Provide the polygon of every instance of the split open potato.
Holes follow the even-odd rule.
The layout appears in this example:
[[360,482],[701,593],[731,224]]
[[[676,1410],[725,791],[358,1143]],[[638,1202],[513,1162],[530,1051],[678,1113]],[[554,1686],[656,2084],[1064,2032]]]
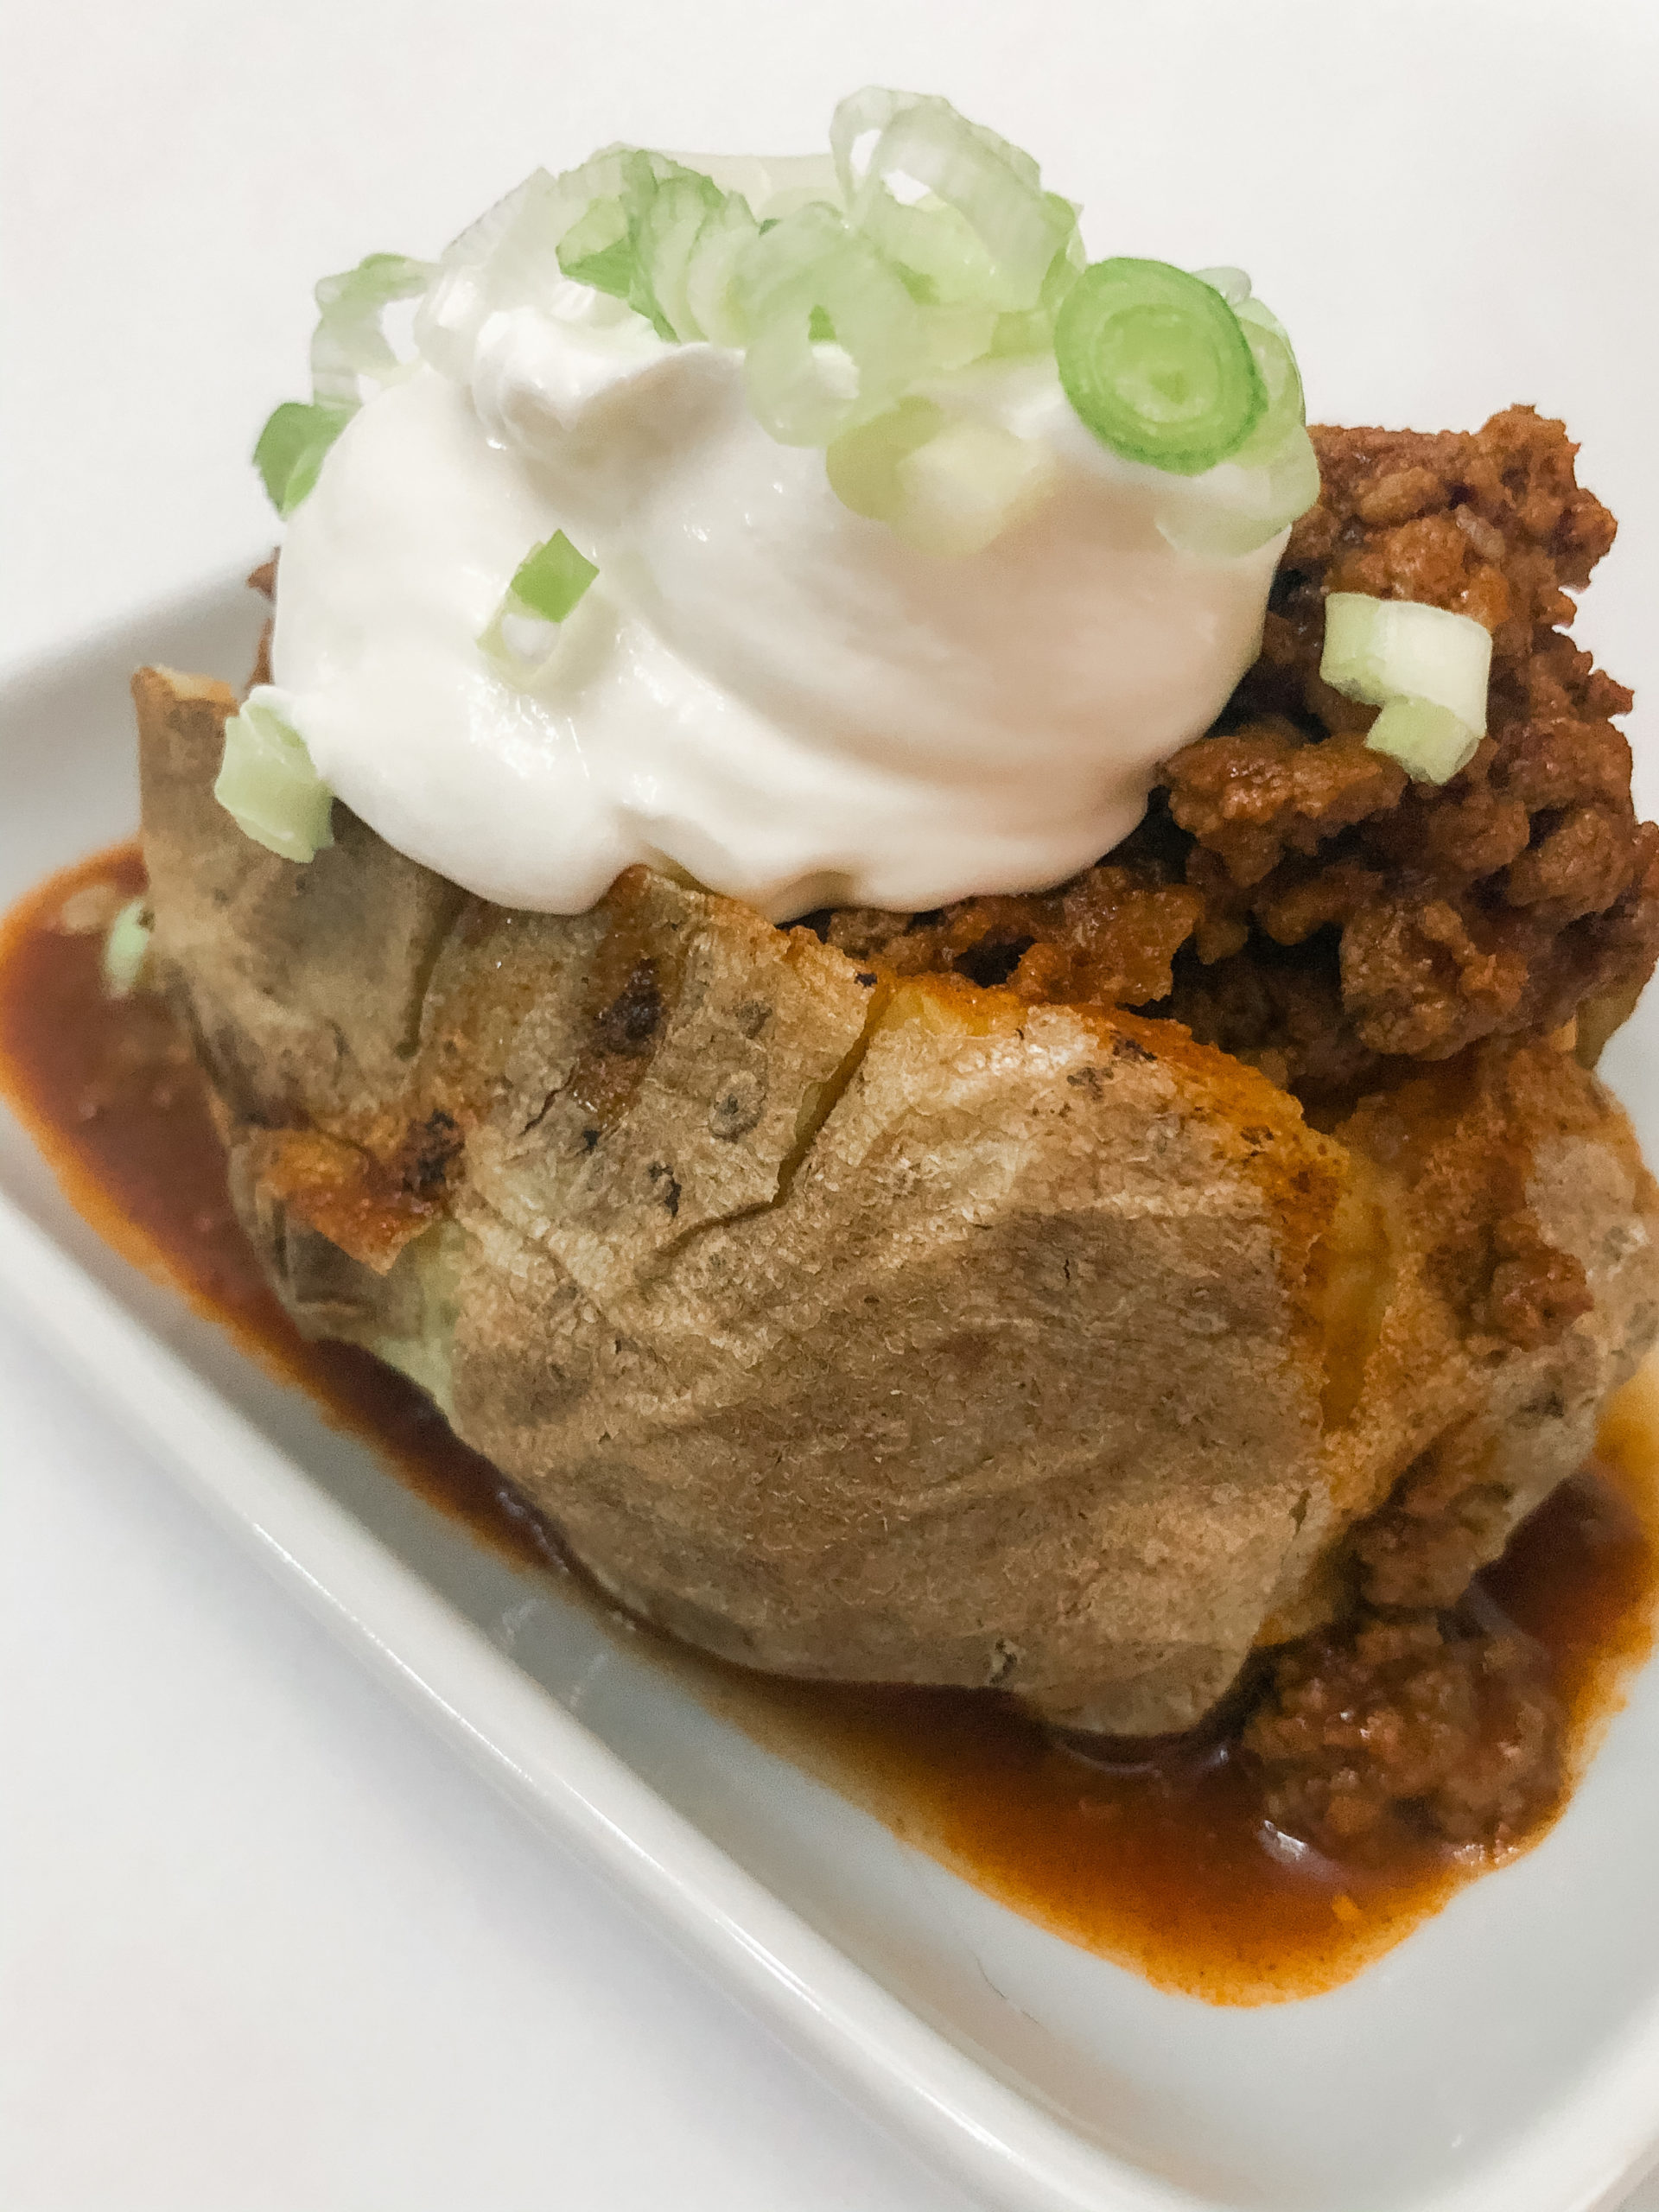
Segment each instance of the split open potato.
[[495,909],[404,860],[338,805],[335,845],[301,868],[249,842],[211,797],[233,694],[219,683],[149,669],[137,679],[156,968],[198,1045],[230,1152],[236,1205],[277,1290],[302,1330],[365,1344],[430,1390],[464,1440],[498,1464],[620,1601],[688,1641],[757,1669],[828,1678],[1000,1687],[1065,1724],[1127,1733],[1185,1728],[1222,1696],[1254,1647],[1302,1632],[1340,1606],[1360,1572],[1350,1532],[1408,1479],[1476,1514],[1484,1554],[1591,1450],[1599,1410],[1659,1332],[1658,1201],[1621,1110],[1561,1038],[1479,1046],[1317,1129],[1265,1075],[1166,1022],[1089,1006],[1039,1006],[947,976],[897,976],[724,899],[636,868],[593,912],[569,918]]

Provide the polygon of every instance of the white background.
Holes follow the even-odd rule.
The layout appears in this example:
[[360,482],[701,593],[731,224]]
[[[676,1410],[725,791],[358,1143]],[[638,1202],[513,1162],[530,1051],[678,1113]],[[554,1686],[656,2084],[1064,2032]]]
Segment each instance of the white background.
[[[819,144],[834,98],[868,79],[939,88],[1042,156],[1052,181],[1087,201],[1093,249],[1247,264],[1299,338],[1316,416],[1470,422],[1520,396],[1567,414],[1630,532],[1659,533],[1659,445],[1617,440],[1603,391],[1609,346],[1659,348],[1653,286],[1597,214],[1641,193],[1659,80],[1647,8],[1449,0],[1015,4],[490,0],[461,4],[249,0],[11,1],[0,36],[0,200],[5,232],[0,658],[13,664],[267,550],[273,526],[245,455],[270,405],[303,394],[309,283],[377,247],[428,253],[537,162],[563,167],[606,139],[791,151]],[[0,1332],[0,2202],[7,2212],[437,2212],[458,2207],[933,2211],[959,2202],[808,2077],[593,1884],[533,1837],[350,1664],[16,1335]],[[1598,588],[1592,632],[1618,673],[1659,686],[1659,626],[1626,588],[1616,550]],[[1607,328],[1565,331],[1549,312],[1549,268],[1563,255],[1604,257]],[[1468,327],[1459,276],[1495,251],[1515,261],[1511,311]],[[1423,243],[1408,296],[1376,297],[1367,264],[1401,228]]]

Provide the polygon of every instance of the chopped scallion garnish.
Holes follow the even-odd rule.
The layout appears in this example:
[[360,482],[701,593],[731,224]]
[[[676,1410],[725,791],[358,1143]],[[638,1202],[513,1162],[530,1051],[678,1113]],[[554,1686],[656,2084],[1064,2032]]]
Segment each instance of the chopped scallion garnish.
[[1439,702],[1478,732],[1484,730],[1491,650],[1491,632],[1471,618],[1426,604],[1341,592],[1330,594],[1325,602],[1325,629],[1320,673],[1325,682],[1351,699],[1379,706],[1398,697],[1421,697]]
[[684,276],[684,297],[692,331],[713,343],[738,348],[744,344],[747,328],[736,296],[737,275],[749,245],[760,234],[760,226],[746,201],[734,191],[719,210],[709,214],[701,226]]
[[104,938],[100,956],[100,975],[106,995],[118,1000],[129,996],[138,986],[148,956],[153,927],[147,899],[141,895],[124,904],[111,918]]
[[323,277],[315,289],[321,316],[311,344],[312,403],[284,402],[268,418],[254,449],[254,461],[278,514],[286,518],[312,490],[327,454],[361,402],[360,378],[365,375],[384,385],[401,372],[401,365],[383,331],[383,317],[388,305],[423,294],[434,273],[433,265],[393,253],[371,254],[353,270]]
[[768,157],[743,155],[709,155],[677,152],[664,157],[711,181],[724,195],[740,196],[755,218],[775,219],[814,200],[839,206],[840,190],[833,156],[826,153]]
[[1445,609],[1415,602],[1385,601],[1361,594],[1332,593],[1325,601],[1325,634],[1320,677],[1342,696],[1383,709],[1366,739],[1368,746],[1398,759],[1414,779],[1443,783],[1467,765],[1485,730],[1491,637],[1479,622]]
[[1365,740],[1368,747],[1397,760],[1414,781],[1442,785],[1468,766],[1480,743],[1481,733],[1463,722],[1445,706],[1424,698],[1405,697],[1391,700],[1383,706]]
[[1045,500],[1056,476],[1052,454],[1044,443],[1021,437],[998,424],[963,416],[952,421],[901,461],[897,471],[902,499],[890,523],[897,537],[918,549],[946,558],[981,552]]
[[1236,310],[1251,296],[1252,282],[1248,271],[1233,265],[1204,267],[1192,273],[1219,292]]
[[850,219],[896,264],[926,280],[938,302],[969,300],[1001,312],[1027,312],[1036,306],[1051,268],[1076,228],[1076,209],[1041,188],[1037,165],[1027,154],[963,117],[943,99],[871,87],[842,102],[831,123],[831,142]]
[[842,504],[859,515],[884,523],[891,522],[904,501],[898,472],[903,462],[944,427],[944,410],[931,400],[912,397],[830,443],[826,452],[826,467],[830,486]]
[[1259,301],[1247,299],[1236,304],[1235,311],[1265,389],[1268,402],[1252,432],[1230,457],[1244,466],[1261,465],[1280,453],[1306,423],[1303,388],[1294,354],[1283,326]]
[[562,530],[557,531],[527,556],[512,576],[507,590],[524,610],[550,622],[563,622],[575,608],[599,573],[596,565],[583,556]]
[[280,404],[267,420],[254,449],[253,458],[266,490],[279,515],[285,518],[313,489],[325,456],[355,411],[348,406],[289,402]]
[[402,365],[383,331],[385,309],[396,302],[417,297],[428,289],[434,265],[392,252],[371,253],[353,269],[321,278],[314,293],[321,314],[310,350],[314,401],[353,410],[361,401],[360,378],[365,376],[382,385],[394,379]]
[[305,864],[334,842],[331,825],[333,794],[317,775],[304,741],[289,721],[288,695],[267,685],[251,690],[238,713],[226,721],[223,760],[213,795],[246,835],[285,859]]
[[[745,367],[751,406],[767,432],[785,444],[824,445],[894,402],[912,379],[924,349],[922,314],[893,267],[832,207],[810,202],[757,237],[739,270],[738,305],[749,331]],[[813,335],[827,326],[835,334],[832,344]]]
[[652,323],[659,336],[671,343],[703,336],[690,302],[690,275],[703,230],[739,195],[724,194],[711,178],[665,156],[636,149],[619,148],[594,157],[584,168],[557,181],[562,188],[586,182],[591,195],[557,240],[556,260],[565,276],[623,300]]
[[626,301],[633,286],[637,258],[626,203],[620,195],[594,200],[559,244],[558,260],[561,270],[573,279]]
[[1102,442],[1125,457],[1180,474],[1198,474],[1238,452],[1268,409],[1268,391],[1237,315],[1213,286],[1167,264],[1121,257],[1090,264],[1073,285],[1059,311],[1054,340],[1061,382],[1079,416]]
[[[1054,361],[1071,405],[1105,446],[1178,478],[1233,460],[1250,481],[1209,486],[1197,504],[1173,495],[1158,525],[1179,549],[1222,558],[1263,545],[1316,496],[1296,359],[1281,326],[1253,296],[1246,272],[1221,266],[1190,276],[1165,264],[1119,257],[1086,266],[1076,205],[1046,188],[1033,157],[937,97],[868,86],[836,107],[828,157],[682,156],[616,144],[556,177],[539,169],[454,241],[437,266],[380,253],[319,285],[311,405],[279,407],[262,435],[256,457],[275,503],[287,515],[308,493],[368,378],[384,384],[402,372],[383,325],[389,305],[416,296],[415,342],[433,367],[461,384],[472,376],[479,335],[492,316],[520,310],[564,314],[574,283],[621,303],[602,309],[590,298],[570,311],[613,322],[632,313],[669,344],[705,342],[742,353],[751,410],[779,442],[836,448],[830,475],[859,512],[882,512],[902,535],[936,503],[899,489],[937,480],[950,524],[922,523],[913,542],[968,543],[988,515],[1022,511],[1009,486],[1047,483],[1050,463],[1027,440],[970,430],[967,416],[886,470],[879,496],[868,488],[878,457],[944,381],[990,360]],[[979,497],[965,499],[970,454],[988,471]]]
[[989,423],[950,415],[933,401],[912,397],[833,443],[825,456],[830,486],[845,505],[858,513],[887,524],[902,541],[939,556],[958,556],[982,550],[1045,498],[1054,475],[1054,458],[1046,447]]
[[479,637],[480,648],[509,680],[525,688],[535,683],[546,671],[561,640],[561,627],[578,607],[599,572],[561,530],[531,551],[516,570],[493,617]]
[[639,226],[637,251],[640,287],[649,292],[649,304],[641,310],[651,315],[661,335],[664,328],[677,340],[696,340],[705,335],[690,303],[689,279],[705,226],[724,212],[726,197],[706,175],[687,170],[660,181]]
[[1204,559],[1238,558],[1268,543],[1316,502],[1321,487],[1318,461],[1306,428],[1299,424],[1269,459],[1244,467],[1247,454],[1233,455],[1235,481],[1224,487],[1207,486],[1201,491],[1176,478],[1163,500],[1158,518],[1159,531],[1173,548]]

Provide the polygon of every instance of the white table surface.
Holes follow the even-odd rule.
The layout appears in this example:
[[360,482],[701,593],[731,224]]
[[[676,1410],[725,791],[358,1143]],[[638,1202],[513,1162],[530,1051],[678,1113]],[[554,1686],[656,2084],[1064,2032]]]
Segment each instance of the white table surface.
[[[528,1831],[303,1618],[10,1325],[0,1323],[0,2204],[7,2212],[934,2212],[963,2201],[846,2108],[632,1918],[626,1909]],[[1051,126],[1046,87],[1080,54],[1097,82],[1101,130],[1159,143],[1143,111],[1153,86],[1203,70],[1249,116],[1268,149],[1299,104],[1332,89],[1319,83],[1319,26],[1343,0],[1232,9],[1029,0],[990,12],[919,0],[54,0],[7,10],[0,49],[0,221],[4,223],[0,659],[11,665],[257,554],[272,523],[244,455],[275,398],[302,394],[308,285],[380,245],[427,252],[538,161],[554,167],[617,135],[645,143],[820,143],[833,98],[868,79],[946,90],[1048,159],[1058,181],[1080,129]],[[1560,10],[1460,0],[1395,11],[1428,43],[1414,64],[1379,53],[1432,102],[1435,61],[1453,75],[1478,49],[1434,27],[1457,15],[1533,43],[1541,65],[1560,68],[1580,103],[1576,127],[1599,128],[1580,63],[1545,63]],[[1213,251],[1192,258],[1249,257],[1219,220]],[[1580,0],[1580,23],[1636,18]]]

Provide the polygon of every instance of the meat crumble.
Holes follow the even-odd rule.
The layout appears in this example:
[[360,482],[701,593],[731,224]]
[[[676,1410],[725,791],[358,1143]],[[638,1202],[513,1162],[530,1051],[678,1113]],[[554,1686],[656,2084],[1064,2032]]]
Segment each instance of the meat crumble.
[[1562,1787],[1562,1713],[1533,1648],[1519,1636],[1469,1630],[1434,1612],[1414,1612],[1321,1630],[1285,1649],[1273,1662],[1268,1693],[1243,1727],[1243,1745],[1265,1769],[1265,1805],[1274,1825],[1339,1859],[1363,1859],[1386,1847],[1393,1828],[1407,1823],[1450,1845],[1502,1849],[1528,1833]]
[[[1262,652],[1212,730],[1168,761],[1144,824],[1103,862],[1048,894],[978,899],[909,918],[849,908],[813,918],[829,943],[905,973],[951,970],[1041,1001],[1103,1001],[1169,1016],[1315,1103],[1350,1101],[1421,1062],[1446,1059],[1482,1037],[1544,1035],[1579,1015],[1590,1050],[1623,1018],[1659,956],[1659,829],[1635,818],[1629,745],[1613,724],[1632,696],[1572,642],[1573,599],[1614,537],[1613,517],[1577,480],[1564,425],[1515,406],[1471,435],[1315,428],[1322,496],[1294,528],[1274,585]],[[1412,784],[1396,763],[1363,744],[1375,714],[1320,681],[1324,596],[1334,589],[1431,603],[1478,620],[1494,637],[1488,734],[1467,768],[1443,786]]]
[[[975,899],[914,917],[846,908],[811,918],[817,932],[853,957],[905,974],[948,971],[1040,1001],[1120,1004],[1175,1020],[1336,1120],[1362,1099],[1488,1038],[1537,1039],[1574,1021],[1587,1059],[1629,1010],[1659,955],[1659,829],[1635,817],[1630,747],[1614,724],[1632,696],[1572,641],[1573,598],[1614,539],[1614,518],[1577,480],[1564,425],[1515,406],[1471,435],[1315,428],[1322,496],[1294,528],[1273,587],[1261,652],[1213,729],[1169,760],[1142,826],[1099,864],[1048,894]],[[1534,1646],[1471,1611],[1465,1592],[1502,1544],[1506,1493],[1421,1465],[1350,1539],[1353,1599],[1348,1618],[1279,1649],[1256,1677],[1241,1745],[1259,1765],[1269,1819],[1342,1860],[1384,1853],[1402,1827],[1448,1846],[1503,1849],[1548,1812],[1562,1789],[1564,1714]],[[1466,768],[1442,786],[1417,784],[1363,741],[1376,714],[1323,683],[1324,599],[1332,590],[1429,603],[1478,620],[1493,636],[1487,734]],[[1553,1338],[1590,1304],[1582,1267],[1543,1242],[1518,1190],[1495,1193],[1496,1218],[1466,1255],[1483,1282],[1466,1300],[1471,1327],[1522,1349]]]
[[1256,1681],[1240,1743],[1260,1766],[1265,1811],[1277,1827],[1344,1861],[1385,1856],[1402,1832],[1444,1845],[1501,1850],[1530,1832],[1559,1804],[1564,1787],[1567,1715],[1542,1651],[1472,1592],[1477,1574],[1501,1551],[1510,1516],[1505,1487],[1462,1466],[1457,1455],[1428,1452],[1405,1473],[1385,1505],[1350,1533],[1353,1602],[1348,1616],[1274,1651]]

